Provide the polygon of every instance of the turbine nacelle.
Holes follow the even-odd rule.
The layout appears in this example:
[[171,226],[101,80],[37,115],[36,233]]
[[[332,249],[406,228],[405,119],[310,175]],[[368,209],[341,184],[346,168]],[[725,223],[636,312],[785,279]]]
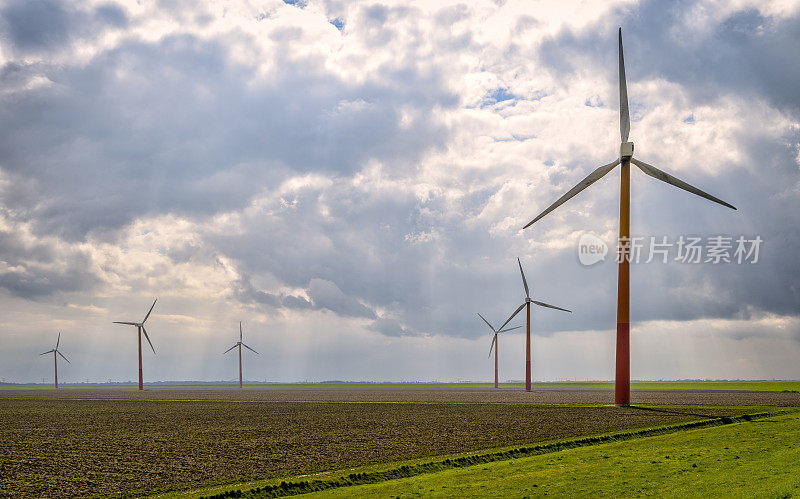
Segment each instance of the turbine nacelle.
[[634,142],[622,142],[620,148],[620,160],[622,161],[631,159],[633,155],[634,149]]

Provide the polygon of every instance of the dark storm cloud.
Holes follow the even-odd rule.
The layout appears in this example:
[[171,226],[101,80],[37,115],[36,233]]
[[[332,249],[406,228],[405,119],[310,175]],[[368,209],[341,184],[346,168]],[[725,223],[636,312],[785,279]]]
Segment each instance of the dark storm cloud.
[[78,9],[70,3],[54,0],[13,0],[6,3],[0,10],[0,36],[5,39],[12,50],[20,55],[59,49],[76,38],[93,36],[107,28],[124,28],[129,22],[123,10],[112,4],[102,5],[93,10]]
[[35,242],[23,243],[12,233],[0,230],[0,262],[5,263],[6,269],[0,268],[0,288],[5,289],[13,295],[30,299],[37,299],[50,296],[59,292],[82,291],[88,290],[99,283],[99,278],[90,270],[92,266],[91,258],[86,253],[79,251],[58,251],[53,244],[45,242]]
[[348,317],[358,317],[375,318],[375,313],[353,297],[345,295],[339,287],[334,282],[322,279],[314,278],[309,284],[308,291],[314,305],[319,308],[330,310],[341,316]]
[[300,310],[305,309],[328,310],[344,317],[358,317],[374,319],[376,315],[372,310],[364,305],[356,298],[344,294],[335,283],[324,279],[312,278],[307,287],[307,291],[311,301],[303,297],[283,293],[277,294],[260,290],[253,286],[249,278],[242,278],[236,284],[236,294],[238,299],[245,303],[253,303],[262,306],[268,311],[273,311],[277,309]]
[[312,308],[312,303],[302,297],[285,294],[276,294],[263,291],[255,288],[248,277],[244,277],[235,283],[235,293],[238,299],[244,303],[253,303],[265,306],[271,310],[279,308],[284,308],[292,310]]
[[[423,203],[403,192],[385,191],[366,192],[354,189],[348,179],[337,179],[332,186],[302,189],[292,197],[290,208],[280,206],[280,201],[249,216],[242,224],[248,230],[234,235],[207,236],[206,241],[234,260],[239,270],[254,275],[270,274],[291,286],[306,289],[315,307],[334,311],[343,316],[375,318],[377,308],[385,309],[390,317],[380,317],[368,327],[388,335],[440,334],[471,337],[483,333],[483,326],[477,321],[476,310],[492,316],[494,321],[503,321],[512,310],[508,304],[524,298],[514,259],[502,260],[508,241],[487,239],[484,227],[467,229],[458,225],[448,226],[435,222],[447,209],[438,198]],[[563,329],[574,325],[551,321],[542,327]],[[316,289],[315,282],[331,288],[332,299]],[[474,210],[473,197],[465,199],[465,211]],[[559,295],[549,284],[551,302]],[[323,206],[329,213],[324,218],[319,215]],[[270,306],[276,306],[277,300],[271,300]]]
[[[254,69],[231,64],[225,47],[214,41],[202,41],[189,36],[168,37],[156,43],[130,42],[95,57],[88,65],[77,67],[48,66],[38,73],[55,83],[46,87],[15,93],[0,109],[0,164],[7,173],[34,182],[37,195],[18,200],[43,232],[78,240],[94,229],[112,229],[126,224],[138,216],[165,212],[192,215],[207,215],[245,205],[253,194],[291,173],[317,171],[351,174],[368,160],[375,157],[401,170],[413,164],[427,150],[442,143],[447,131],[428,115],[434,106],[454,104],[454,98],[439,88],[438,76],[411,68],[386,69],[377,80],[354,86],[325,72],[319,60],[279,61],[279,70],[268,81],[251,85]],[[424,113],[417,126],[402,129],[398,105],[410,105]],[[24,72],[30,78],[35,70],[10,62],[3,70],[4,76]]]
[[[691,30],[683,25],[699,3],[695,1],[662,2],[644,1],[632,9],[626,9],[579,32],[565,30],[542,44],[538,56],[541,62],[559,71],[572,73],[580,66],[596,63],[597,74],[616,82],[616,50],[608,50],[615,47],[617,25],[622,26],[625,45],[626,72],[629,83],[646,78],[661,77],[681,84],[694,98],[696,103],[707,102],[728,92],[765,99],[778,109],[800,116],[800,95],[796,90],[800,85],[800,51],[796,50],[800,34],[800,17],[776,18],[766,17],[753,7],[735,12],[705,33],[701,29]],[[629,97],[634,105],[637,98],[629,92]]]

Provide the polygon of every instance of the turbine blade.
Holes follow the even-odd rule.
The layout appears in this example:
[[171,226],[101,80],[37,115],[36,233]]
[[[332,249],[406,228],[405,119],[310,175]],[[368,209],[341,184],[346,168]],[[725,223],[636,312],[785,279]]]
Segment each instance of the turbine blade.
[[537,301],[532,300],[532,304],[533,303],[540,306],[559,310],[567,312],[572,313],[572,311],[567,309],[562,308],[545,303]]
[[498,333],[506,332],[521,328],[523,326],[519,325],[521,326],[516,326],[516,327],[499,330]]
[[497,340],[497,333],[495,333],[491,344],[489,354],[487,358],[490,358],[494,347]]
[[132,322],[122,322],[114,321],[113,323],[117,324],[130,325],[136,326],[139,324]]
[[628,102],[624,62],[621,27],[619,29],[619,81],[620,103],[620,124],[621,142],[627,142],[630,129],[630,122]]
[[521,265],[520,259],[518,257],[518,263],[520,270],[525,290],[526,294],[526,297],[530,298],[529,288],[528,287],[525,276],[524,277],[524,272]]
[[525,307],[526,303],[521,304],[519,307],[503,324],[499,329],[502,330],[505,326],[509,322]]
[[240,340],[239,340],[241,343],[242,339],[242,323],[240,320]]
[[54,349],[52,350],[50,350],[42,353],[39,355],[43,355],[51,353],[55,351]]
[[142,332],[143,332],[145,337],[150,345],[152,350],[154,354],[156,353],[152,344],[146,331],[146,330],[142,324]]
[[243,346],[248,349],[257,354],[259,354],[260,353],[256,351],[250,347],[243,343],[241,343],[242,345]]
[[57,344],[55,349],[57,350],[60,343],[60,331],[58,334]]
[[227,350],[224,352],[222,353],[224,354],[232,350],[238,346],[238,342],[237,344],[235,344]]
[[477,315],[488,325],[493,332],[497,332],[496,331],[492,325],[479,313]]
[[631,158],[631,162],[635,164],[641,170],[648,175],[664,182],[672,185],[732,209],[737,210],[734,206],[699,189],[650,165],[636,159]]
[[145,323],[148,318],[154,307],[156,303],[157,299],[155,299],[150,309],[142,322],[143,325]]
[[55,352],[60,356],[66,361],[71,364],[71,363],[61,352],[57,351]]
[[586,188],[604,176],[619,164],[620,160],[618,159],[613,162],[599,167],[591,173],[574,187],[551,205],[530,222],[523,227],[524,230],[545,216]]

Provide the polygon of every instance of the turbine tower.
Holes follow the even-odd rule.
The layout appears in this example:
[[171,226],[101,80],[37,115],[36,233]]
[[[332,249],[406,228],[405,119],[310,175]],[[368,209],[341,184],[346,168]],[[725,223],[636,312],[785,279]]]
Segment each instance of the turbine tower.
[[240,340],[230,348],[223,353],[223,354],[227,353],[237,347],[238,347],[239,361],[239,388],[242,389],[242,346],[243,346],[257,354],[259,353],[242,342],[242,324],[240,320]]
[[540,306],[572,313],[569,310],[530,299],[529,290],[519,258],[518,263],[526,295],[526,299],[506,321],[500,328],[502,330],[523,308],[527,308],[526,313],[527,317],[526,324],[526,391],[531,391],[531,376],[532,372],[531,359],[531,313],[530,309],[531,303]]
[[599,167],[522,228],[527,228],[614,169],[617,165],[621,166],[619,249],[616,357],[615,404],[627,406],[630,402],[629,288],[630,232],[630,164],[632,163],[647,175],[714,202],[735,210],[735,207],[693,186],[633,157],[634,144],[628,141],[630,125],[621,31],[620,27],[618,48],[619,54],[620,129],[621,136],[620,157],[613,162]]
[[498,334],[501,333],[521,328],[523,326],[517,326],[512,328],[497,330],[479,313],[477,315],[484,321],[493,332],[494,334],[490,348],[489,357],[491,357],[492,349],[494,348],[495,357],[494,368],[494,388],[498,390],[498,356],[499,344],[497,343],[498,339]]
[[45,355],[53,352],[54,360],[54,364],[55,374],[54,378],[55,388],[58,389],[58,377],[57,360],[57,356],[61,356],[63,359],[69,363],[71,363],[58,349],[60,342],[60,331],[58,334],[57,343],[54,349],[42,353],[39,355]]
[[112,323],[135,326],[137,328],[138,336],[138,350],[139,372],[139,380],[138,389],[143,391],[142,352],[142,343],[141,339],[143,333],[154,354],[155,354],[154,348],[145,329],[144,324],[155,306],[157,299],[155,299],[150,309],[141,323],[133,322],[119,322],[115,321]]

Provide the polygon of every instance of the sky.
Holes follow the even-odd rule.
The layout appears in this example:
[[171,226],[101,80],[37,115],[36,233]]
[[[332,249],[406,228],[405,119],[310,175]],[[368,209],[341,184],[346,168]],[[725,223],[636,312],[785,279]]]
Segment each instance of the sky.
[[[619,156],[617,29],[622,26],[635,156],[738,207],[730,210],[632,170],[632,236],[669,243],[667,260],[634,263],[631,272],[631,375],[633,379],[800,379],[800,51],[800,1],[527,1],[425,2],[0,0],[0,379],[9,382],[51,382],[50,351],[61,331],[61,351],[72,362],[59,364],[60,382],[133,381],[137,376],[136,330],[111,321],[139,321],[158,297],[147,327],[156,352],[144,350],[144,380],[232,380],[238,375],[236,353],[221,354],[238,340],[239,320],[251,351],[244,354],[245,379],[264,381],[459,381],[492,379],[491,332],[476,312],[498,327],[525,298],[516,258],[520,257],[534,299],[573,310],[533,309],[533,380],[610,380],[614,377],[619,168],[528,229],[521,227],[595,168]],[[762,241],[745,261],[681,261],[676,242],[699,237],[706,252],[716,236],[725,241]],[[524,333],[517,329],[500,337],[500,380],[524,378]],[[610,248],[605,259],[588,266],[579,257],[579,241],[588,234]]]

